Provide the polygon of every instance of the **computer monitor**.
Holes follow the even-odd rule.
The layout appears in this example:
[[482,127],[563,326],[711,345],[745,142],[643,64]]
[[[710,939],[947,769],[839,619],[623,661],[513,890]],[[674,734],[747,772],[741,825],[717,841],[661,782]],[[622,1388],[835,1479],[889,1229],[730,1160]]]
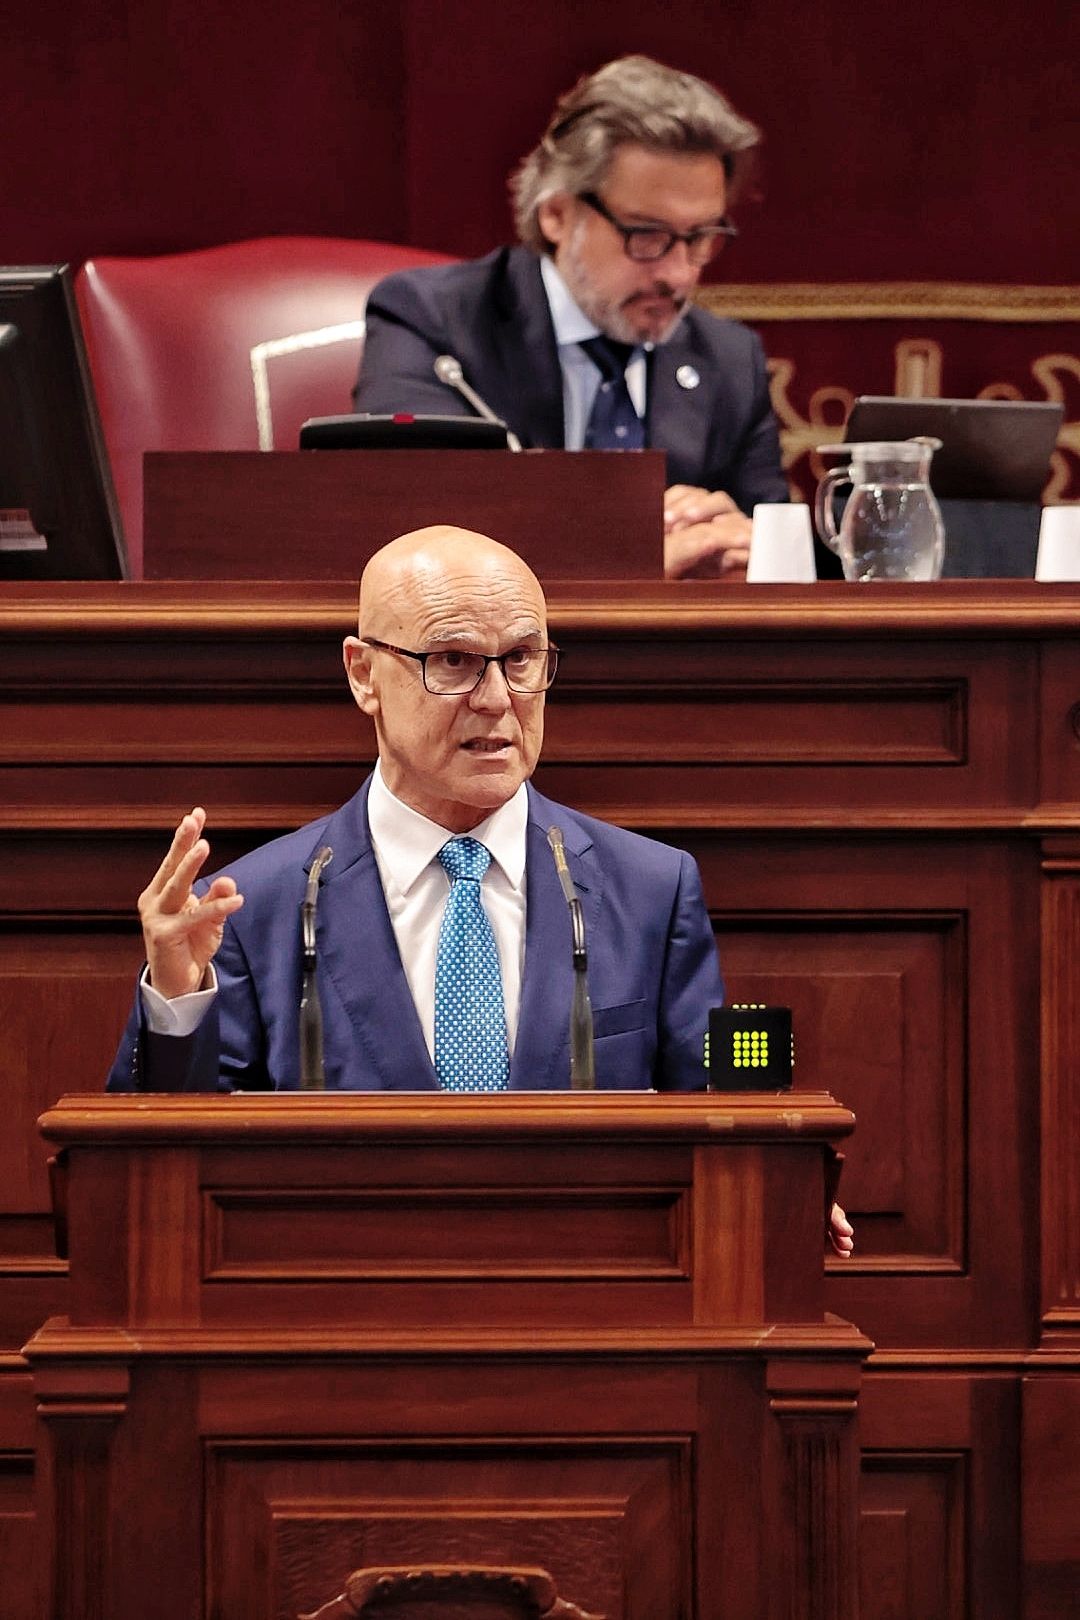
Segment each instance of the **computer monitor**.
[[0,581],[20,579],[120,579],[128,576],[126,551],[67,265],[0,268]]

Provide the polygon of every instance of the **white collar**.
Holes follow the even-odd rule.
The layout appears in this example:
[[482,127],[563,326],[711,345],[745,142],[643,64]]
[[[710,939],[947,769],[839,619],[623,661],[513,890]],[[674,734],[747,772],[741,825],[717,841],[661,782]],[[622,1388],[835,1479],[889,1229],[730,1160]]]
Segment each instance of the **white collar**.
[[[433,822],[394,796],[386,785],[380,766],[377,762],[371,781],[367,807],[370,834],[382,869],[402,895],[407,894],[453,833]],[[484,844],[513,887],[519,891],[524,885],[528,802],[526,786],[523,782],[515,794],[467,835]]]

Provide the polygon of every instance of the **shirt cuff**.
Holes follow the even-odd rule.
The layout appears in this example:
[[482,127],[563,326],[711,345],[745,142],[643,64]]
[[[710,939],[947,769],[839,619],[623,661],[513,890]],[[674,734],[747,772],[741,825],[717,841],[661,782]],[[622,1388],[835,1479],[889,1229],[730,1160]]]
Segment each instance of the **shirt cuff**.
[[149,968],[144,968],[139,984],[142,1007],[151,1033],[181,1038],[192,1035],[200,1025],[217,992],[217,981],[214,969],[212,965],[207,968],[206,988],[168,1000],[150,984],[148,977]]

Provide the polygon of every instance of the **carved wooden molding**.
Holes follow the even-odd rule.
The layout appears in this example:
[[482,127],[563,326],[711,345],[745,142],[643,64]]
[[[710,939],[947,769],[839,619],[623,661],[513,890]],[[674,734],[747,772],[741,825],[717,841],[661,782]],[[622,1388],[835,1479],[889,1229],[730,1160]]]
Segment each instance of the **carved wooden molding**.
[[856,1410],[861,1368],[853,1363],[802,1364],[788,1361],[770,1361],[767,1370],[769,1405],[776,1426],[768,1444],[777,1446],[784,1477],[786,1518],[772,1526],[779,1565],[788,1565],[788,1581],[783,1589],[795,1595],[789,1620],[856,1620],[856,1600],[858,1433]]
[[[1080,287],[934,283],[722,284],[704,289],[699,300],[713,314],[760,324],[768,353],[771,402],[780,423],[784,466],[805,493],[823,474],[824,464],[815,452],[822,443],[834,442],[858,392],[888,392],[908,398],[933,398],[963,390],[985,399],[1045,399],[1061,403],[1066,410],[1043,499],[1054,502],[1076,499],[1075,467],[1068,456],[1080,454],[1080,422],[1068,413],[1080,374],[1080,342],[1068,326],[1080,320]],[[867,375],[858,337],[846,337],[847,361],[825,362],[787,335],[770,338],[769,323],[816,323],[838,329],[877,320],[912,329],[892,345],[892,379],[887,387],[882,380],[880,353],[872,366],[878,381],[868,386],[859,379]],[[949,360],[971,343],[970,335],[919,332],[919,325],[946,321],[1033,327],[1018,368],[1017,361],[986,347],[988,370],[962,388],[944,386],[950,372]],[[1039,325],[1058,329],[1037,335]]]
[[1042,1191],[1042,1286],[1043,1344],[1049,1346],[1069,1344],[1080,1354],[1080,1182],[1076,1168],[1080,1161],[1080,975],[1080,844],[1070,852],[1065,847],[1048,854],[1043,865],[1042,900]]
[[386,1616],[386,1620],[409,1620],[412,1603],[445,1603],[456,1614],[466,1613],[466,1604],[499,1605],[497,1612],[506,1616],[517,1615],[523,1620],[606,1620],[603,1615],[588,1612],[558,1595],[555,1581],[546,1570],[521,1567],[459,1566],[455,1565],[405,1566],[378,1567],[355,1571],[348,1577],[343,1593],[301,1620],[351,1620],[356,1617]]
[[721,1098],[689,1093],[672,1102],[670,1096],[596,1092],[575,1097],[572,1112],[563,1093],[522,1092],[490,1097],[424,1095],[421,1108],[412,1094],[320,1094],[314,1100],[298,1092],[230,1099],[223,1109],[219,1096],[156,1095],[151,1113],[138,1097],[115,1095],[64,1097],[39,1123],[46,1140],[62,1143],[185,1144],[291,1144],[298,1132],[314,1132],[315,1141],[354,1143],[358,1129],[367,1141],[427,1141],[499,1139],[511,1125],[538,1139],[652,1140],[659,1131],[670,1140],[699,1141],[835,1140],[851,1134],[855,1117],[825,1092],[800,1091],[792,1107],[779,1110],[770,1094],[725,1093]]
[[52,1454],[51,1469],[55,1483],[51,1496],[52,1595],[48,1614],[58,1620],[116,1620],[109,1605],[110,1461],[116,1430],[127,1409],[130,1370],[126,1364],[90,1363],[36,1368],[35,1395]]
[[[907,585],[893,581],[879,591],[842,582],[761,587],[709,581],[629,582],[614,589],[601,583],[557,582],[547,589],[551,629],[558,634],[654,642],[677,636],[813,639],[825,632],[857,641],[898,633],[922,641],[938,637],[969,638],[992,634],[1042,637],[1053,631],[1075,636],[1080,586],[985,579]],[[355,587],[351,581],[305,583],[301,598],[289,583],[197,581],[70,585],[6,584],[0,602],[0,643],[4,648],[5,682],[18,676],[17,649],[49,643],[51,665],[34,664],[25,678],[48,690],[50,681],[66,678],[55,640],[74,637],[73,657],[84,661],[87,647],[103,641],[118,650],[145,639],[208,643],[255,639],[276,646],[301,637],[311,658],[313,636],[336,639],[355,630]]]
[[855,1480],[858,1460],[854,1400],[773,1395],[769,1405],[778,1425],[790,1520],[786,1527],[777,1526],[777,1551],[790,1565],[793,1578],[787,1588],[794,1596],[790,1620],[855,1620],[855,1579],[857,1532],[854,1512],[844,1505],[856,1502]]

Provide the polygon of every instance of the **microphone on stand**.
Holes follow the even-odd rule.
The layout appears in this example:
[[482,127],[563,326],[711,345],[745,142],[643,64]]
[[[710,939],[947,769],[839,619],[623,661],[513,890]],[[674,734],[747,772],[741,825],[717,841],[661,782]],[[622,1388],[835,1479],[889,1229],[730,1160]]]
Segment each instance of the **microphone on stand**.
[[316,978],[316,911],[319,885],[323,871],[334,858],[331,846],[321,846],[310,867],[304,899],[301,903],[303,966],[302,992],[299,1011],[300,1088],[304,1090],[325,1090],[323,1038],[323,1019]]
[[505,429],[508,449],[519,453],[522,447],[519,439],[465,380],[461,364],[456,358],[448,354],[437,356],[433,368],[439,381],[458,392],[481,418],[496,424]]
[[561,885],[569,907],[572,927],[573,947],[574,985],[570,1024],[571,1089],[590,1090],[596,1087],[592,1012],[588,989],[585,929],[582,905],[574,887],[565,856],[563,836],[560,827],[551,826],[547,834]]

